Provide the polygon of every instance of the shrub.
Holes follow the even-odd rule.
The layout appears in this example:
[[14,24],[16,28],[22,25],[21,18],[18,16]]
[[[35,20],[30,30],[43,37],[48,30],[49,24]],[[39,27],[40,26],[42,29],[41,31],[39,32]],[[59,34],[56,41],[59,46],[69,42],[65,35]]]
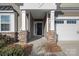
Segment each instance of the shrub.
[[0,34],[0,48],[1,48],[8,45],[9,44],[11,44],[15,42],[14,39],[9,36]]
[[4,40],[0,40],[0,48],[4,47],[6,44]]
[[33,45],[27,45],[29,44],[22,45],[25,47],[21,47],[23,46],[16,44],[18,45],[13,45],[13,43],[17,42],[12,38],[9,36],[4,35],[0,34],[0,56],[22,56],[31,54],[32,48]]
[[8,46],[0,49],[0,56],[23,56],[24,54],[24,48],[23,48],[19,45],[11,45],[13,46]]
[[12,45],[10,45],[6,47],[1,48],[0,51],[0,56],[25,56],[26,55],[27,56],[31,54],[32,48],[33,45],[31,43],[30,45],[26,44],[22,46],[18,44],[14,45],[16,44]]

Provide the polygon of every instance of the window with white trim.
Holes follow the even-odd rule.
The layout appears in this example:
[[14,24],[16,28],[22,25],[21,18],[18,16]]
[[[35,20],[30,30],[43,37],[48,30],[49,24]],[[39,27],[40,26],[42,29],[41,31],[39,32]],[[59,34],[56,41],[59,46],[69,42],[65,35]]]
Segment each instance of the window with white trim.
[[55,24],[64,24],[64,20],[55,20]]
[[76,24],[76,20],[67,20],[67,24]]
[[9,31],[10,29],[10,15],[1,15],[1,31]]

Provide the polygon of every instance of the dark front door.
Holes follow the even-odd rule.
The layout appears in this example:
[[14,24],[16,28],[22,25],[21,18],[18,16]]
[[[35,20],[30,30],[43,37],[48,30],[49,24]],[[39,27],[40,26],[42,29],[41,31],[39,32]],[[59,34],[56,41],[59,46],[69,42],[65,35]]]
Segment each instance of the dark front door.
[[37,35],[42,35],[42,23],[37,23]]

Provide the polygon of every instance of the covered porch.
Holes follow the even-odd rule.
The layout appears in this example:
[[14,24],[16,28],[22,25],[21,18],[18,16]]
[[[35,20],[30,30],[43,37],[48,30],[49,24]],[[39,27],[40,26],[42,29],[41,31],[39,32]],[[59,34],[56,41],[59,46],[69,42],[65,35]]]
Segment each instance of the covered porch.
[[39,39],[43,37],[44,37],[48,36],[46,35],[47,31],[47,22],[46,21],[48,17],[49,19],[48,14],[49,16],[49,10],[32,10],[28,11],[27,9],[26,14],[26,16],[28,19],[27,23],[28,21],[28,27],[27,25],[28,29],[27,27],[28,35],[27,39],[28,37],[27,42],[33,41]]
[[[55,18],[54,13],[56,12],[53,10],[53,11],[49,9],[49,10],[22,10],[22,29],[23,31],[27,31],[27,36],[26,36],[26,40],[27,42],[33,41],[42,38],[42,37],[46,37],[47,38],[48,35],[48,32],[50,32],[51,29],[51,32],[54,32],[55,29],[55,26],[54,26],[54,18]],[[52,34],[53,35],[56,33]],[[54,37],[54,36],[53,36]]]

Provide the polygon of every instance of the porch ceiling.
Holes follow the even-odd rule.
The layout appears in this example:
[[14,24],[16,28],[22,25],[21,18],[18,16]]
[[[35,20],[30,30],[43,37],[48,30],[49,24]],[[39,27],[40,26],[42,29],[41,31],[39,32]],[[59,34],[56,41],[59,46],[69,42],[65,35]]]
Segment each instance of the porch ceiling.
[[34,19],[43,19],[45,16],[46,12],[48,12],[48,10],[32,10],[31,13]]

